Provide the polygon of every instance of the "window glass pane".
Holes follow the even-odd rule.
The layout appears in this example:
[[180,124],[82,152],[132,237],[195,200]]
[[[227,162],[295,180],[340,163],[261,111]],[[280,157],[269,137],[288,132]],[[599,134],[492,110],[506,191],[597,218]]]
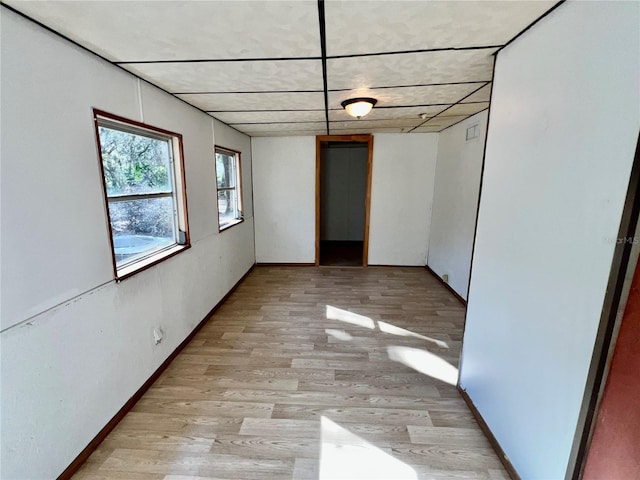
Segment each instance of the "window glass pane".
[[217,186],[219,188],[226,188],[235,187],[236,179],[236,160],[235,155],[231,155],[220,153],[216,153],[216,164]]
[[117,268],[125,264],[176,243],[173,197],[161,197],[157,198],[123,201],[109,201],[109,210],[114,246]]
[[157,139],[100,126],[99,131],[103,166],[108,196],[148,193],[168,192],[172,190],[169,141]]
[[220,227],[223,227],[240,219],[240,213],[238,208],[237,195],[237,190],[225,190],[218,192],[218,200],[219,222]]

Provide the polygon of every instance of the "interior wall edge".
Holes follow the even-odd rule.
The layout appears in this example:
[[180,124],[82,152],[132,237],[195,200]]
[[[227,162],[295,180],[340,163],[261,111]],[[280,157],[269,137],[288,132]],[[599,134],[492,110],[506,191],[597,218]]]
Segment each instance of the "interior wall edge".
[[512,480],[520,480],[522,479],[504,451],[502,447],[482,415],[473,402],[471,398],[467,393],[465,389],[458,384],[457,387],[458,391],[467,405],[478,424],[488,440],[490,444]]
[[[638,6],[629,3],[565,2],[498,55],[485,164],[463,350],[460,384],[469,394],[523,478],[563,478],[567,470],[606,289],[638,133],[639,118],[637,81],[640,61],[632,45],[638,45]],[[583,131],[598,132],[598,136],[583,136]],[[589,78],[589,82],[575,82],[576,77]]]

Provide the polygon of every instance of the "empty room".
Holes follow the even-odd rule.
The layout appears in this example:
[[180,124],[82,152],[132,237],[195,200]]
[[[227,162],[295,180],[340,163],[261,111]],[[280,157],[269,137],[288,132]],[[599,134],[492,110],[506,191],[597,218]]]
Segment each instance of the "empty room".
[[436,1],[426,0],[120,1],[2,0],[0,8],[0,479],[5,480],[85,479],[170,480],[449,480],[634,480],[640,477],[640,228],[640,1]]

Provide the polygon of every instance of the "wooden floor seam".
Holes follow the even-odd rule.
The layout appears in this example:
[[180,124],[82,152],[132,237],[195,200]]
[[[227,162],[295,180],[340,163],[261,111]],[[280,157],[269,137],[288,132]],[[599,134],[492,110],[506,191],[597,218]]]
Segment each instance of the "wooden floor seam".
[[359,479],[419,480],[464,479],[508,480],[507,473],[455,386],[464,324],[464,306],[426,270],[407,267],[372,267],[366,268],[257,266],[188,344],[72,478],[77,479],[183,480],[300,479],[344,480]]

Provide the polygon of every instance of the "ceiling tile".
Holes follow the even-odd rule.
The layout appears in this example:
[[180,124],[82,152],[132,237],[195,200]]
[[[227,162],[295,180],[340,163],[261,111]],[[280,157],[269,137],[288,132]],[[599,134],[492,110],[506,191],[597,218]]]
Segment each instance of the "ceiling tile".
[[[251,135],[326,134],[322,62],[316,58],[320,55],[317,1],[175,1],[153,2],[133,0],[125,2],[22,1],[10,0],[4,2],[112,61],[121,62],[123,67],[203,110]],[[326,18],[328,103],[332,134],[405,131],[423,122],[420,113],[432,117],[415,131],[439,131],[487,108],[492,87],[481,83],[491,81],[495,51],[556,4],[552,1],[386,1],[325,1]],[[340,101],[358,96],[371,96],[379,102],[365,119],[357,122],[341,108]],[[209,60],[217,61],[180,62],[175,60]],[[353,18],[358,18],[358,28],[353,28]]]
[[503,45],[555,5],[556,1],[430,1],[329,1],[325,2],[327,55],[342,55],[423,49]]
[[433,118],[424,123],[422,126],[418,127],[415,131],[422,131],[423,128],[436,127],[440,129],[440,130],[459,122],[463,120],[469,116],[467,115],[459,115],[455,116],[441,116]]
[[320,48],[317,3],[293,1],[125,1],[14,1],[7,3],[83,45],[113,61],[127,61],[201,59],[269,58],[321,56]]
[[326,122],[301,122],[299,123],[256,123],[252,124],[248,123],[243,123],[233,124],[233,127],[242,131],[259,131],[264,132],[289,130],[287,131],[308,130],[326,130]]
[[211,115],[228,124],[267,122],[279,123],[286,122],[302,122],[304,121],[319,122],[326,120],[325,112],[320,110],[314,111],[275,111],[253,112],[216,112]]
[[482,85],[482,83],[470,83],[466,84],[436,85],[394,88],[357,89],[341,91],[331,91],[328,93],[329,97],[329,108],[341,108],[341,102],[350,98],[359,97],[372,97],[378,100],[377,107],[381,106],[443,104],[451,104],[455,103]]
[[329,89],[365,89],[374,86],[380,86],[409,85],[431,83],[468,82],[488,81],[492,78],[493,56],[495,49],[484,49],[467,51],[445,51],[391,55],[351,58],[329,59],[327,63],[327,80]]
[[410,133],[432,133],[439,132],[445,128],[447,128],[443,126],[424,126],[417,128]]
[[421,123],[423,120],[419,118],[413,119],[400,119],[378,120],[360,120],[344,121],[330,122],[330,129],[364,129],[382,127],[380,128],[389,127],[397,128],[408,127],[414,127]]
[[215,91],[220,92],[247,91],[260,91],[321,90],[323,86],[321,61],[313,60],[297,60],[291,61],[222,62],[127,64],[125,68],[171,92],[178,92],[182,93]]
[[259,137],[287,136],[310,136],[325,135],[327,134],[326,129],[321,130],[305,130],[293,131],[289,130],[275,131],[262,131],[244,132],[252,136]]
[[[371,127],[369,128],[361,128],[357,129],[351,128],[346,129],[340,128],[330,128],[330,134],[333,135],[363,134],[374,133],[401,133],[407,129],[407,128],[395,127]],[[408,129],[412,129],[410,127]]]
[[471,95],[465,99],[461,101],[461,103],[478,102],[487,102],[490,100],[491,92],[491,84],[487,85]]
[[[428,116],[434,116],[442,111],[451,105],[444,105],[440,106],[416,107],[388,108],[375,108],[367,115],[365,120],[373,120],[402,119],[420,119],[420,114],[424,113]],[[338,110],[329,110],[329,117],[331,121],[344,121],[355,120],[341,106]]]
[[205,111],[262,110],[269,110],[324,109],[324,94],[321,92],[314,92],[310,93],[230,93],[208,94],[183,94],[177,96]]
[[443,112],[443,115],[450,116],[465,115],[469,115],[477,113],[488,108],[489,104],[487,101],[483,103],[478,103],[458,104]]

